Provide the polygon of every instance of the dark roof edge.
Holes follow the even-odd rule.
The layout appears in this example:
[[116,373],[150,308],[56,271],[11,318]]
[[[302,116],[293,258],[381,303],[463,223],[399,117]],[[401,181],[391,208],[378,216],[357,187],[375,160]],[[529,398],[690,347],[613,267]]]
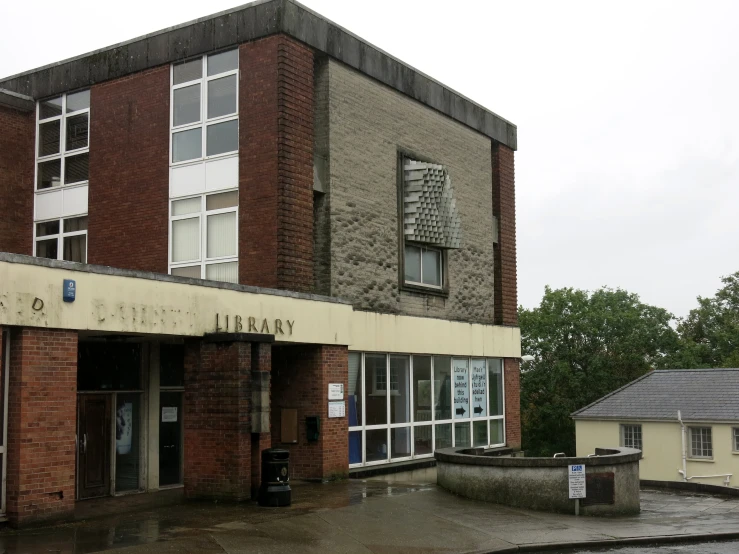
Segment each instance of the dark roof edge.
[[26,112],[32,112],[35,108],[35,101],[31,97],[8,90],[0,88],[0,106]]
[[293,0],[260,0],[251,3],[171,27],[85,54],[1,79],[0,87],[37,99],[84,87],[211,51],[232,46],[282,32],[336,59],[471,128],[515,150],[517,146],[517,129],[515,125],[353,34],[340,26]]
[[598,399],[584,407],[571,413],[570,417],[574,418],[586,410],[629,387],[653,374],[655,371],[649,371],[637,379],[636,379],[619,388],[604,396]]
[[0,262],[37,266],[66,270],[74,272],[133,278],[219,289],[255,294],[259,294],[330,303],[347,305],[351,306],[351,302],[338,298],[286,290],[265,288],[253,286],[181,277],[145,271],[122,269],[105,266],[48,259],[4,252],[0,252]]

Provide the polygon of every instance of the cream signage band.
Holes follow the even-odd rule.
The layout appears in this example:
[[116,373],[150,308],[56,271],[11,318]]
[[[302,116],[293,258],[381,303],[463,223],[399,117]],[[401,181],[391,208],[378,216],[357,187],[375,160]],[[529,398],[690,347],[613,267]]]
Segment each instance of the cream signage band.
[[216,314],[215,328],[215,332],[236,332],[259,333],[292,336],[295,320],[269,319],[265,318],[259,319],[252,317],[243,318],[239,315],[235,315],[231,316],[227,315]]

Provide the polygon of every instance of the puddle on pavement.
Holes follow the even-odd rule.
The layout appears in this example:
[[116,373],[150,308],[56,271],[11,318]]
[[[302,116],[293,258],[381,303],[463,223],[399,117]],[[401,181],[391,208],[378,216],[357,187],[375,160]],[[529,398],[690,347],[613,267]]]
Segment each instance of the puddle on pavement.
[[[155,506],[147,505],[142,496],[89,501],[99,503],[102,508],[98,513],[111,514],[62,525],[16,531],[8,528],[0,531],[0,553],[15,554],[38,553],[83,554],[199,535],[221,525],[251,525],[284,518],[295,517],[317,511],[342,508],[363,503],[372,498],[404,495],[430,489],[434,486],[383,482],[379,480],[349,480],[325,484],[293,482],[292,506],[285,508],[263,508],[252,502],[236,503],[224,503],[199,501],[183,502],[182,493],[167,492],[169,504],[162,503],[160,493],[151,493],[150,497]],[[95,505],[78,503],[78,514],[87,515],[95,512]]]

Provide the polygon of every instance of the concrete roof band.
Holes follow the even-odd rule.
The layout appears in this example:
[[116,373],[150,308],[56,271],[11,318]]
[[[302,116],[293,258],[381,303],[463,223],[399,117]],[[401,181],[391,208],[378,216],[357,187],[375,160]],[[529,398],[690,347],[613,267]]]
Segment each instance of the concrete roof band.
[[162,30],[69,59],[1,79],[0,88],[38,100],[177,61],[280,33],[285,34],[440,112],[498,142],[515,150],[517,146],[517,129],[515,125],[353,34],[322,16],[293,0],[261,0]]

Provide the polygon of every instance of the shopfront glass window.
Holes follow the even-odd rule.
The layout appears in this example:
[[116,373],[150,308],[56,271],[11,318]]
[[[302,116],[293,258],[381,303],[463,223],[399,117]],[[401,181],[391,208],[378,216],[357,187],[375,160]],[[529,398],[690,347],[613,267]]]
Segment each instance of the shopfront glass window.
[[137,393],[122,394],[118,393],[116,397],[115,432],[115,450],[116,454],[115,473],[115,492],[138,490],[140,474],[140,449],[141,427],[140,415],[141,403],[141,394]]
[[434,407],[436,420],[448,420],[452,418],[452,383],[451,358],[446,356],[434,356]]
[[435,426],[435,449],[448,448],[453,446],[452,435],[452,424],[451,423],[447,424],[440,424]]
[[411,456],[411,428],[408,427],[391,428],[391,443],[392,447],[391,454],[391,458],[403,458]]
[[488,364],[490,389],[489,398],[489,416],[503,415],[503,387],[502,376],[503,372],[501,359],[489,359]]
[[[350,353],[348,359],[349,373],[347,398],[348,402],[348,411],[349,427],[352,428],[362,425],[362,399],[361,360],[361,354],[357,353]],[[362,430],[349,432],[349,464],[357,464],[362,462]]]
[[469,402],[470,398],[469,375],[469,360],[465,358],[461,359],[454,358],[453,362],[454,378],[454,419],[465,419],[470,417],[470,407]]
[[[365,390],[368,391],[365,405],[366,425],[388,424],[387,413],[387,358],[384,354],[380,355],[372,354],[365,354]],[[369,444],[369,437],[367,441]]]
[[454,423],[455,443],[455,447],[471,447],[470,426],[469,422],[464,422],[462,423]]
[[431,374],[431,356],[413,356],[413,370],[414,412],[414,422],[432,421],[432,407],[431,403],[432,397]]
[[387,440],[388,430],[384,428],[380,429],[366,430],[366,461],[369,462],[384,460],[388,460],[388,453]]
[[407,356],[390,356],[390,401],[391,423],[407,423],[411,421],[410,406],[410,358]]

